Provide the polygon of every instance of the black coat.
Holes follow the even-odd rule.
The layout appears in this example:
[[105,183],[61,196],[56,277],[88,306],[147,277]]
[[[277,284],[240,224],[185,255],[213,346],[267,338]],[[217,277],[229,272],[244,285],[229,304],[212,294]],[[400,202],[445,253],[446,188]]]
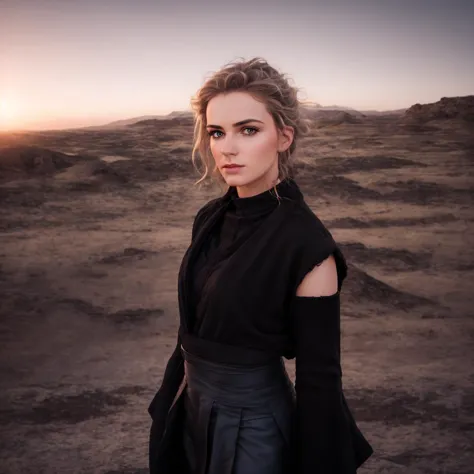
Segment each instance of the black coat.
[[[259,231],[259,241],[255,243],[260,261],[271,262],[259,267],[259,280],[252,283],[261,290],[254,296],[266,298],[274,288],[264,286],[273,283],[278,290],[272,293],[271,306],[264,299],[253,301],[263,313],[262,317],[267,321],[274,317],[276,311],[282,311],[291,319],[298,321],[293,330],[300,333],[289,335],[302,341],[292,354],[283,354],[289,358],[296,355],[296,386],[300,417],[298,443],[303,448],[295,450],[295,474],[316,474],[315,468],[322,474],[354,474],[357,468],[369,458],[374,451],[358,428],[346,402],[342,388],[339,361],[340,348],[339,309],[339,291],[336,297],[325,300],[302,298],[287,299],[286,295],[293,294],[306,273],[330,254],[334,254],[338,268],[339,290],[348,270],[345,259],[330,233],[306,204],[296,183],[290,179],[291,186],[282,188],[286,192],[279,206]],[[176,347],[168,362],[161,386],[148,407],[152,422],[150,435],[149,458],[151,474],[189,474],[182,442],[184,408],[182,395],[185,388],[184,365],[180,347],[199,349],[201,341],[192,334],[193,310],[190,299],[190,270],[202,244],[224,212],[235,188],[230,188],[225,195],[209,202],[198,211],[193,224],[191,243],[183,258],[178,277],[178,294],[180,325]],[[311,453],[323,460],[315,462]],[[256,356],[249,349],[249,360]],[[249,253],[246,262],[254,257]],[[321,312],[316,316],[308,313]]]

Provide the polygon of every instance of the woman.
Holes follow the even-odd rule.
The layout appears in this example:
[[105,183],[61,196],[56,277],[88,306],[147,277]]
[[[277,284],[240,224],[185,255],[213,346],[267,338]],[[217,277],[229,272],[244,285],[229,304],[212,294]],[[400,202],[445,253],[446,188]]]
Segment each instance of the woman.
[[[183,258],[178,280],[180,324],[176,348],[168,361],[162,384],[148,408],[152,419],[149,452],[150,472],[164,474],[351,474],[369,458],[373,449],[358,428],[346,403],[342,388],[340,358],[340,291],[348,270],[345,259],[330,233],[307,205],[292,173],[290,160],[298,139],[308,128],[302,116],[296,88],[290,86],[286,78],[260,57],[246,61],[230,63],[207,80],[192,101],[195,114],[195,140],[192,162],[204,173],[200,181],[211,176],[228,186],[224,195],[210,201],[199,210],[193,223],[191,244]],[[294,387],[285,370],[282,357],[295,358],[296,381]],[[201,168],[196,165],[196,151],[200,154]]]

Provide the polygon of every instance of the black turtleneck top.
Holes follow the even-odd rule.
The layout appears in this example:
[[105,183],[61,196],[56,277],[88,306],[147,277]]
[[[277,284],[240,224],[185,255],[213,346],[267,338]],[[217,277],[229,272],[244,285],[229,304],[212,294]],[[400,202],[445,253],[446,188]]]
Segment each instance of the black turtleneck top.
[[[205,242],[193,266],[192,293],[195,311],[195,320],[193,328],[194,334],[205,339],[218,340],[219,336],[216,326],[209,325],[205,327],[201,325],[209,308],[208,302],[212,297],[216,281],[220,278],[221,270],[233,255],[278,206],[278,200],[274,192],[273,188],[254,196],[240,198],[234,187],[230,191],[230,201],[224,214],[218,221]],[[277,190],[284,193],[289,183],[283,182],[277,184]]]
[[210,202],[199,211],[193,226],[192,253],[184,259],[186,272],[180,275],[187,283],[181,294],[186,298],[186,328],[181,328],[185,348],[198,355],[224,364],[259,365],[278,357],[295,358],[296,348],[293,331],[294,327],[291,308],[300,301],[295,296],[297,287],[307,273],[331,253],[335,254],[340,288],[347,272],[344,258],[329,232],[306,204],[299,188],[293,179],[285,179],[274,187],[254,196],[239,198],[236,187],[230,187],[223,198]]

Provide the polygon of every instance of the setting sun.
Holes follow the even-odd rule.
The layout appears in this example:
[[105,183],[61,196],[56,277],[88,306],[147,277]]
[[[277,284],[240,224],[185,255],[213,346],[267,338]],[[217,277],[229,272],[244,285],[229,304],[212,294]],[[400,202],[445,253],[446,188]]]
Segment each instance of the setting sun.
[[2,97],[4,98],[0,98],[0,128],[10,128],[18,125],[19,115],[19,107],[17,103],[11,98]]
[[10,120],[15,117],[15,112],[14,107],[12,101],[5,98],[0,98],[0,121],[6,122],[6,121]]

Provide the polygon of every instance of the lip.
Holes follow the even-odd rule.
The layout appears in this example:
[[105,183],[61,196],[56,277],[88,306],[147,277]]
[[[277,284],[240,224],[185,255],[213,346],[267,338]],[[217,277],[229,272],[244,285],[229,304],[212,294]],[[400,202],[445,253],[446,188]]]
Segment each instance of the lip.
[[231,164],[229,165],[224,165],[223,168],[231,169],[232,168],[239,168],[244,166],[242,165]]

